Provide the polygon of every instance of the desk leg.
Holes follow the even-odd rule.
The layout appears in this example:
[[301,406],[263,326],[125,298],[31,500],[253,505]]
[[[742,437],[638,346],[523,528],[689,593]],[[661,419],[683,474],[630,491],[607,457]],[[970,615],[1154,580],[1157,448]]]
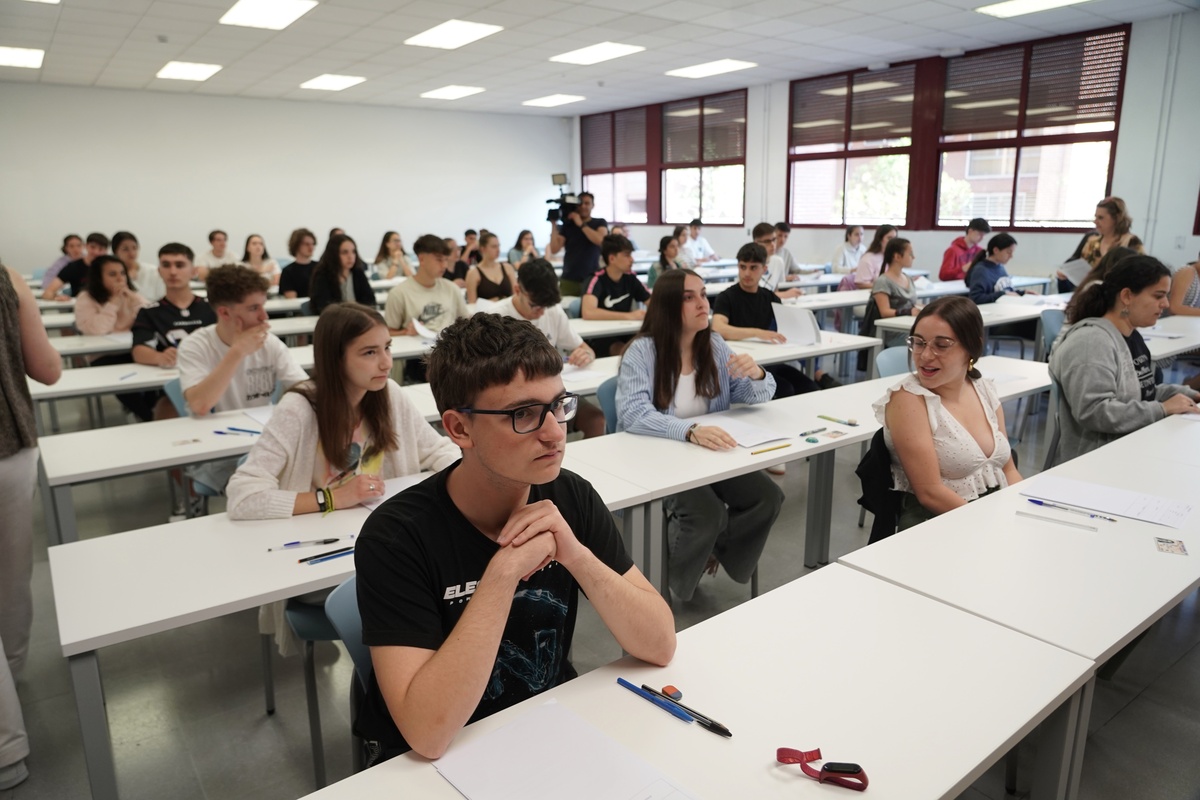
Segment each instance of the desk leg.
[[647,523],[648,519],[646,503],[624,509],[622,513],[622,533],[626,549],[644,575],[650,576],[650,564],[651,564]]
[[645,504],[645,536],[643,556],[649,570],[646,576],[663,597],[670,601],[668,570],[669,560],[662,500],[658,499]]
[[93,800],[117,800],[118,794],[112,746],[106,713],[97,653],[92,651],[69,657],[69,665],[80,723],[85,757]]
[[[1074,752],[1078,744],[1078,727],[1085,694],[1090,698],[1088,683],[1059,706],[1040,726],[1030,800],[1065,800],[1068,796],[1069,780],[1074,768]],[[1086,727],[1082,735],[1086,736]]]
[[54,400],[49,400],[49,406],[51,425],[51,431],[54,433],[58,433],[60,429],[56,404]]
[[78,541],[77,522],[73,506],[72,491],[70,484],[51,488],[57,525],[47,527],[48,544],[52,546],[68,542]]
[[880,377],[877,372],[876,365],[876,357],[882,344],[878,346],[874,346],[867,349],[867,355],[866,374],[869,380]]
[[835,451],[831,450],[809,458],[808,502],[806,512],[806,534],[804,556],[805,567],[814,568],[829,562],[830,535],[834,461]]
[[60,539],[58,535],[59,527],[53,495],[48,483],[47,477],[44,470],[44,465],[39,456],[38,465],[38,487],[43,506],[43,512],[48,544],[60,544]]
[[1068,785],[1067,790],[1067,800],[1077,800],[1081,779],[1081,771],[1090,721],[1090,713],[1092,706],[1096,679],[1094,675],[1081,690],[1082,698],[1079,708],[1079,717],[1076,727],[1076,734]]

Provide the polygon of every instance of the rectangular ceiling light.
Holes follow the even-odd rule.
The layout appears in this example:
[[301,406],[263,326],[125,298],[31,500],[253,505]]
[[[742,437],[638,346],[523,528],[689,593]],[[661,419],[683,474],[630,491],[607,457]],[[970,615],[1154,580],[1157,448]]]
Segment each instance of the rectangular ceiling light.
[[193,81],[201,82],[205,81],[222,69],[222,65],[189,62],[171,61],[157,72],[156,77],[162,79]]
[[806,129],[841,124],[845,121],[841,119],[821,119],[817,120],[798,123],[793,123],[793,128],[800,129]]
[[1003,106],[1018,105],[1019,101],[1016,99],[998,99],[994,100],[978,101],[973,102],[952,104],[955,109],[968,110],[997,107]]
[[220,24],[272,30],[282,30],[286,28],[317,5],[317,0],[238,0],[219,20]]
[[549,108],[586,100],[585,96],[561,94],[554,94],[522,102],[522,106],[540,107]]
[[459,48],[503,30],[502,26],[471,22],[452,19],[405,40],[404,44],[409,45],[451,50]]
[[668,76],[697,79],[757,67],[758,63],[729,59],[723,59],[715,61],[708,62],[666,72]]
[[866,123],[862,123],[855,125],[851,125],[851,130],[855,131],[873,129],[885,127],[889,127],[896,124],[890,121],[886,122],[880,121],[881,122]]
[[601,43],[551,57],[549,61],[579,65],[591,65],[644,51],[646,47],[610,42]]
[[[701,112],[699,108],[690,108],[667,112],[665,116],[674,117],[694,117],[699,116]],[[702,113],[706,116],[723,113],[723,109],[719,108],[705,106]]]
[[[887,81],[880,80],[856,84],[853,88],[855,94],[889,88],[896,88],[899,84]],[[846,86],[832,89],[823,90],[818,93],[829,96],[845,96],[847,92]]]
[[1006,0],[1006,2],[995,3],[976,8],[975,11],[981,13],[1000,18],[1009,18],[1088,2],[1090,0]]
[[37,69],[42,66],[45,50],[37,49],[0,46],[0,66],[4,66]]
[[365,82],[366,77],[331,74],[323,74],[300,84],[300,88],[329,91],[340,91]]
[[[1038,116],[1056,113],[1073,110],[1069,106],[1050,106],[1042,108],[1032,108],[1026,109],[1026,116]],[[1009,116],[1019,116],[1019,111],[1013,110],[1001,112]]]
[[484,92],[485,88],[459,85],[449,85],[436,89],[422,93],[420,97],[428,99],[454,100]]
[[30,2],[34,2],[48,4],[59,4],[61,0],[27,0]]

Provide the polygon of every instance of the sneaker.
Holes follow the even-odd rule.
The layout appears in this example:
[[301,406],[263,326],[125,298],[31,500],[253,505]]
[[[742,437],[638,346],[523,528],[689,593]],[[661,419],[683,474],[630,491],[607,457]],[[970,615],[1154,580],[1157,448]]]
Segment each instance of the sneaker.
[[783,463],[766,468],[766,470],[770,475],[781,476],[786,474],[786,464]]
[[192,497],[190,513],[183,501],[177,501],[172,513],[168,518],[169,523],[179,522],[192,517],[197,517],[203,515],[203,506],[201,497]]
[[4,767],[0,767],[0,791],[11,789],[17,786],[29,778],[29,772],[23,759],[13,764]]

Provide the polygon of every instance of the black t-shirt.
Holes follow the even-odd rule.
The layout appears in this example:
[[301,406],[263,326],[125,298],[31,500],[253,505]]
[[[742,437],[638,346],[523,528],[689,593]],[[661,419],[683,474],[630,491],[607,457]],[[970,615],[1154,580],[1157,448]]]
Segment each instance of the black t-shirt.
[[[440,648],[462,615],[498,546],[470,523],[454,505],[446,489],[446,478],[460,461],[382,504],[365,522],[355,549],[358,600],[363,626],[363,643],[369,646],[406,646],[435,650]],[[562,565],[553,563],[517,587],[490,681],[469,721],[479,720],[577,676],[568,659],[578,606],[578,583]],[[531,486],[528,503],[552,500],[579,541],[619,575],[633,566],[609,512],[591,484],[564,469],[553,483]],[[390,716],[374,675],[357,722],[357,733],[367,739],[380,741],[388,755],[410,750]]]
[[81,258],[67,264],[59,271],[57,278],[63,281],[70,289],[71,296],[77,298],[86,287],[88,266]]
[[1140,385],[1141,397],[1142,401],[1152,401],[1156,399],[1157,394],[1156,390],[1154,365],[1148,348],[1140,332],[1135,329],[1130,336],[1124,337],[1131,354],[1135,371]]
[[649,299],[650,293],[633,273],[623,273],[616,282],[609,277],[607,270],[601,270],[594,275],[586,289],[586,293],[597,297],[599,307],[606,310],[621,312],[628,312],[634,309],[634,302],[644,302]]
[[713,313],[725,316],[730,324],[736,327],[755,328],[776,331],[777,327],[772,305],[781,302],[780,298],[772,291],[760,287],[755,293],[749,293],[742,289],[740,285],[735,284],[717,296],[713,308]]
[[[583,282],[600,267],[600,247],[587,238],[582,229],[567,219],[563,224],[559,225],[559,232],[565,239],[564,247],[562,280]],[[584,226],[592,229],[607,228],[607,221],[595,216],[584,222]]]
[[140,310],[132,326],[133,345],[144,345],[154,348],[159,353],[176,346],[192,332],[208,325],[216,324],[217,318],[216,314],[205,300],[196,297],[186,309],[180,309],[164,297],[156,304]]
[[279,287],[279,292],[282,297],[286,291],[295,291],[298,298],[309,298],[312,271],[317,262],[310,262],[306,264],[294,262],[283,268],[280,276]]
[[470,265],[465,261],[459,258],[452,267],[446,270],[443,277],[452,281],[461,280],[465,281],[470,269]]

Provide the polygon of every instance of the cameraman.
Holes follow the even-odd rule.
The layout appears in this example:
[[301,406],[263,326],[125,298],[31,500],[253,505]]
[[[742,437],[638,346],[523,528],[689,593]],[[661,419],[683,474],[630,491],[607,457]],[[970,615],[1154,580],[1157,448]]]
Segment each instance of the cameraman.
[[582,297],[585,283],[600,269],[600,245],[608,231],[606,220],[590,216],[594,203],[594,196],[588,192],[583,192],[579,194],[579,208],[568,214],[561,225],[552,223],[551,239],[548,250],[550,254],[556,253],[565,247],[560,285],[561,295]]

